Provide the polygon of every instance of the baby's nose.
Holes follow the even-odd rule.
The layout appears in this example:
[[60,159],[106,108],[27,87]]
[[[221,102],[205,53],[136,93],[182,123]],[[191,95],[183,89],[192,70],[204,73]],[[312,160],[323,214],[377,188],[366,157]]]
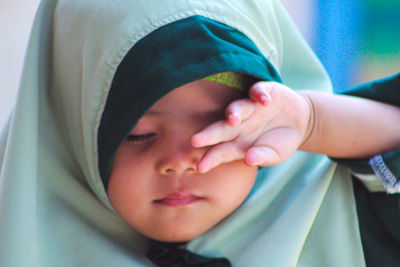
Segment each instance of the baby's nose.
[[165,176],[177,176],[188,175],[192,174],[197,173],[197,166],[203,155],[204,151],[203,149],[195,148],[190,144],[190,141],[188,141],[183,143],[177,142],[170,143],[157,165],[158,172]]

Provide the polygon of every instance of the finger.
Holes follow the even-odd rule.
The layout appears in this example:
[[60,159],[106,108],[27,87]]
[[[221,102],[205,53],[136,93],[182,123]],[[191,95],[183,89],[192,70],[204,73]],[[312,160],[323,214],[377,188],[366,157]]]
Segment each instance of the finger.
[[206,127],[206,128],[192,136],[191,142],[194,147],[202,147],[215,145],[220,143],[229,141],[235,139],[238,135],[240,131],[240,128],[234,128],[229,125],[226,121],[218,121],[214,123]]
[[238,160],[243,159],[245,153],[245,149],[240,148],[238,145],[232,142],[228,142],[226,143],[222,143],[217,145],[213,147],[209,150],[198,164],[197,169],[199,173],[205,173],[218,166],[224,163],[230,162]]
[[254,101],[263,105],[263,106],[267,106],[271,101],[272,100],[270,91],[272,90],[273,86],[273,82],[258,82],[251,87],[249,91],[249,97]]
[[252,147],[247,150],[245,155],[244,160],[248,165],[253,166],[271,166],[276,165],[282,162],[287,159],[297,150],[299,145],[301,141],[298,135],[296,130],[289,128],[280,128],[271,131],[263,135],[254,143]]
[[253,146],[247,151],[246,151],[244,159],[245,163],[251,166],[271,166],[276,165],[281,161],[279,153],[272,147],[266,146],[259,146],[255,147]]
[[252,113],[253,113],[256,103],[253,101],[249,99],[240,99],[235,101],[228,105],[226,109],[226,117],[228,120],[228,124],[233,127],[237,127],[242,122],[249,118]]
[[240,125],[241,121],[241,115],[239,113],[235,112],[233,113],[229,113],[227,116],[228,123],[231,127],[235,127],[239,125]]

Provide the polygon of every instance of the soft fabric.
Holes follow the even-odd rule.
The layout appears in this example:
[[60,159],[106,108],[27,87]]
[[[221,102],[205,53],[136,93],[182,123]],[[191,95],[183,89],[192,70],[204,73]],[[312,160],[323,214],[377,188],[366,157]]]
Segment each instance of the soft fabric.
[[[363,182],[371,192],[377,192],[400,193],[400,148],[395,151],[382,155],[375,156],[370,159],[359,160],[349,159],[333,159],[337,162],[342,165],[349,167],[359,179],[361,179]],[[360,85],[341,92],[344,94],[368,98],[377,100],[395,105],[400,106],[400,73],[394,75]]]
[[[152,32],[162,27],[196,15],[232,27],[247,36],[280,75],[283,82],[295,89],[331,91],[331,85],[326,73],[297,30],[280,3],[275,0],[192,0],[137,0],[133,1],[113,0],[43,0],[37,14],[27,54],[17,103],[0,137],[0,266],[151,266],[151,262],[145,257],[149,241],[125,223],[113,210],[108,200],[99,169],[98,131],[114,76],[123,59],[132,48]],[[352,184],[347,170],[336,166],[323,156],[298,152],[280,166],[264,168],[259,172],[255,186],[246,201],[232,214],[206,233],[186,244],[188,250],[206,257],[228,258],[234,266],[336,266],[365,266],[354,201]],[[215,73],[202,73],[203,78]]]
[[[400,149],[398,149],[383,155],[377,155],[370,159],[359,160],[339,159],[335,159],[338,163],[346,166],[350,168],[357,179],[354,179],[354,189],[363,247],[367,266],[371,267],[388,266],[398,266],[400,261],[400,227],[400,196],[399,192],[400,176]],[[353,95],[375,99],[385,102],[400,105],[400,73],[392,76],[377,80],[351,88],[343,92],[345,94]]]
[[254,83],[254,79],[252,79],[247,75],[235,72],[221,72],[223,73],[219,73],[208,76],[202,79],[215,82],[220,83],[233,88],[245,91],[247,91],[252,84]]
[[370,192],[358,179],[354,179],[354,186],[357,210],[359,218],[360,230],[365,257],[366,262],[368,267],[378,267],[382,266],[397,267],[400,261],[400,232],[399,228],[400,220],[400,194],[395,194],[389,195],[385,192]]
[[210,258],[199,255],[191,252],[179,246],[184,246],[184,244],[176,243],[166,243],[162,242],[152,241],[150,245],[150,248],[146,255],[156,266],[165,267],[172,267],[170,266],[179,267],[230,267],[232,266],[229,260],[225,258]]

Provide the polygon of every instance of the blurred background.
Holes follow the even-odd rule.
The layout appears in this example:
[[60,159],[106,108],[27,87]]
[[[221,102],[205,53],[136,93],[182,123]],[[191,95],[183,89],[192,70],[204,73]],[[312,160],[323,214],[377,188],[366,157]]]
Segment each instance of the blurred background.
[[[351,0],[334,1],[324,0],[281,0],[286,7],[301,31],[324,65],[331,77],[335,90],[339,91],[354,85],[400,72],[400,0],[361,0],[357,1]],[[0,0],[0,127],[5,121],[15,100],[22,68],[22,64],[30,29],[39,0]]]

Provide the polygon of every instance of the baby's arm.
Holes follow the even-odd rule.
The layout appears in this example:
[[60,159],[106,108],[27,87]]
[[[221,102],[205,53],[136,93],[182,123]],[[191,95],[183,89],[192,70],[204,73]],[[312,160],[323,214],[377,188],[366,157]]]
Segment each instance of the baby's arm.
[[301,145],[299,149],[311,152],[319,153],[338,158],[368,158],[378,154],[382,154],[394,150],[400,146],[400,108],[398,107],[367,99],[355,97],[322,93],[311,91],[303,91],[300,93],[309,98],[309,102],[313,106],[315,122],[309,139]]
[[225,162],[242,159],[249,165],[265,166],[278,164],[284,161],[297,149],[343,158],[363,158],[393,150],[400,146],[400,109],[392,106],[366,99],[321,93],[310,91],[293,91],[281,84],[269,82],[261,82],[254,85],[250,90],[250,99],[237,100],[228,106],[226,123],[219,122],[211,125],[199,133],[193,136],[192,143],[195,147],[212,146],[206,155],[199,164],[199,172],[205,172]]

